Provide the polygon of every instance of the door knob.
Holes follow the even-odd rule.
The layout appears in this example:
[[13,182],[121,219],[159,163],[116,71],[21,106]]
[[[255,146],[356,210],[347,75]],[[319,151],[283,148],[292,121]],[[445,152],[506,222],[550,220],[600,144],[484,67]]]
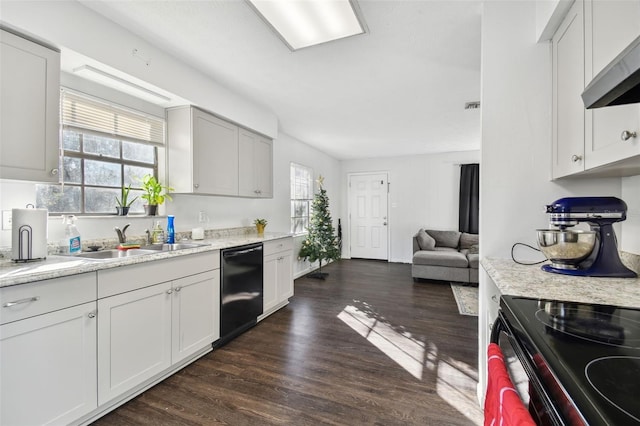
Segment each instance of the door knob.
[[637,133],[634,131],[630,131],[626,130],[621,133],[621,139],[624,141],[626,141],[637,136]]

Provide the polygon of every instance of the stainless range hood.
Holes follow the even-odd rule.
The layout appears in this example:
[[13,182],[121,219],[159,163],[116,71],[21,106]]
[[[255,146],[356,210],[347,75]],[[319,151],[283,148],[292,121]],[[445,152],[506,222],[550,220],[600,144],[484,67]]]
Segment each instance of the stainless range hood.
[[626,104],[636,103],[640,103],[640,35],[621,53],[594,78],[581,95],[586,109]]

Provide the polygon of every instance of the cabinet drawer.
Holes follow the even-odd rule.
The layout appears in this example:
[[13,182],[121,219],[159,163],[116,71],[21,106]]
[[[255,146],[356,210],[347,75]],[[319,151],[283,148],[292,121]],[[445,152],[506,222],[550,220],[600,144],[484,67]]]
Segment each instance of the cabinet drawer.
[[220,268],[220,259],[219,250],[207,252],[151,261],[112,269],[98,271],[98,295],[99,299],[169,281]]
[[266,256],[276,253],[284,251],[293,250],[293,238],[288,237],[284,238],[266,242],[263,245],[263,255]]
[[96,272],[71,276],[0,288],[0,324],[3,324],[54,311],[96,300],[97,295]]

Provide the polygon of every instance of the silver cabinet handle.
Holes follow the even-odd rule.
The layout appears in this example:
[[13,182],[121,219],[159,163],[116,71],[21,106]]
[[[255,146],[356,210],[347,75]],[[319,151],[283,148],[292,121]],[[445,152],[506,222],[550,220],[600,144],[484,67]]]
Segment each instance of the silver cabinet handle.
[[280,257],[279,258],[278,256],[277,261],[281,261],[285,258],[282,256]]
[[178,287],[173,290],[176,292],[180,292],[181,291],[181,287]]
[[94,318],[96,317],[96,313],[97,312],[93,311],[89,313],[88,316],[88,317],[93,319]]
[[631,131],[625,130],[621,133],[621,139],[624,141],[626,141],[637,136],[637,134],[635,131]]
[[26,298],[11,302],[8,302],[3,305],[3,307],[9,307],[21,304],[23,304],[37,301],[39,300],[39,296],[36,296],[32,297]]
[[495,294],[491,296],[491,298],[494,302],[498,303],[497,294],[496,296]]
[[572,162],[577,162],[582,160],[582,156],[581,155],[577,155],[573,154],[571,158]]
[[174,292],[172,291],[174,290],[170,289],[166,291],[167,294],[171,294]]
[[194,188],[197,189],[199,188],[199,184],[194,184]]
[[59,175],[58,174],[59,171],[58,168],[55,168],[50,171],[50,174],[53,176]]

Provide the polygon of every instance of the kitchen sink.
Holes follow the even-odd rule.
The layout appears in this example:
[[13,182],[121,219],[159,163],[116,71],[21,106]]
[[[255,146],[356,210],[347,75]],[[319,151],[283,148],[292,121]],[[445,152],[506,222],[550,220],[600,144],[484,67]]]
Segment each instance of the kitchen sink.
[[142,247],[138,249],[119,250],[115,249],[88,252],[72,255],[75,257],[106,260],[107,259],[115,259],[154,254],[161,252],[173,251],[201,247],[205,246],[205,244],[187,243],[178,243],[170,244],[166,243],[164,244],[155,244]]
[[108,250],[89,252],[83,252],[72,256],[76,257],[95,259],[114,259],[130,257],[158,253],[155,250],[139,249],[119,250],[115,249],[113,250]]
[[205,244],[189,243],[174,243],[172,244],[166,243],[162,244],[154,244],[146,246],[141,247],[141,250],[162,251],[171,251],[187,249],[201,247],[206,246]]

